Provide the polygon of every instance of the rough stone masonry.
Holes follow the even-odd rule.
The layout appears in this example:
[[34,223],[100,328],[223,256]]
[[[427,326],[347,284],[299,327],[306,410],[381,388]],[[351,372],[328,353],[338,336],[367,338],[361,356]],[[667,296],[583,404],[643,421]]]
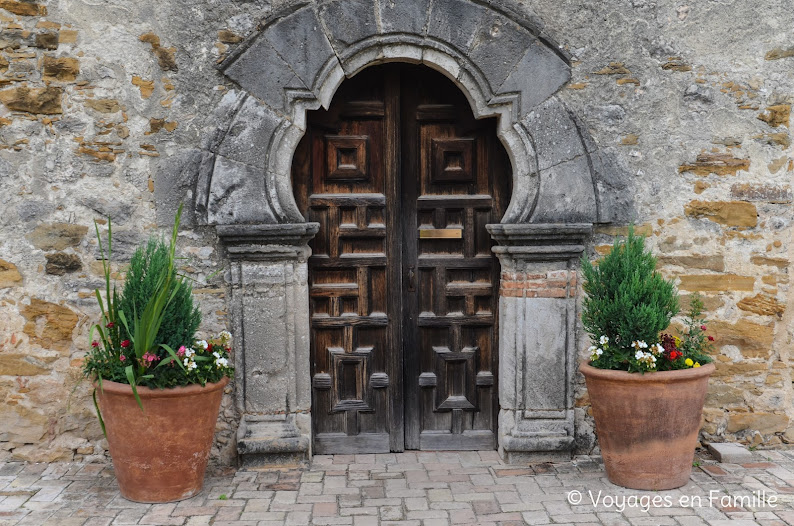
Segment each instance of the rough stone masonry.
[[[175,199],[193,200],[205,142],[218,126],[214,111],[240,86],[215,67],[271,16],[307,2],[251,0],[188,2],[77,0],[70,2],[0,0],[0,349],[0,458],[36,461],[104,458],[106,445],[93,414],[88,381],[80,381],[82,358],[89,346],[88,327],[99,316],[92,291],[102,283],[93,223],[114,222],[114,267],[120,274],[133,246],[172,221]],[[791,365],[794,301],[788,277],[793,255],[791,106],[794,101],[794,15],[785,0],[711,2],[494,0],[487,4],[532,22],[567,58],[572,76],[555,95],[589,135],[609,176],[604,183],[617,199],[586,241],[590,256],[605,252],[631,221],[647,236],[665,275],[676,280],[684,299],[695,290],[705,295],[710,333],[716,337],[717,374],[712,380],[704,416],[703,439],[770,447],[794,441]],[[231,327],[232,272],[214,227],[187,216],[178,248],[203,309],[205,332]],[[214,457],[219,464],[233,464],[236,454],[235,434],[240,416],[230,387],[222,410]],[[587,453],[596,448],[586,391],[580,381],[575,392],[576,452]],[[396,2],[377,0],[373,24],[383,24],[377,16]],[[513,270],[503,286],[536,278]],[[575,277],[552,269],[553,277],[575,283]],[[589,345],[579,331],[579,349]],[[427,6],[451,2],[424,0]]]

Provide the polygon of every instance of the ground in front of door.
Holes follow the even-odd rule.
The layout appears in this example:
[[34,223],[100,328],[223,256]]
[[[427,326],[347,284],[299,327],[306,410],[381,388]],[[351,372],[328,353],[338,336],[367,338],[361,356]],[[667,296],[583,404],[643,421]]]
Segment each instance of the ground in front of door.
[[209,476],[201,495],[179,503],[151,505],[132,503],[120,497],[110,465],[73,463],[39,464],[0,462],[0,525],[39,525],[74,526],[129,524],[154,525],[384,525],[426,526],[459,524],[494,525],[526,524],[731,526],[755,525],[794,525],[794,450],[755,452],[756,462],[747,464],[719,464],[706,455],[697,457],[690,483],[677,491],[647,492],[622,489],[608,483],[599,457],[580,457],[571,462],[523,467],[503,464],[495,452],[450,452],[317,456],[310,467],[269,471],[240,471]]

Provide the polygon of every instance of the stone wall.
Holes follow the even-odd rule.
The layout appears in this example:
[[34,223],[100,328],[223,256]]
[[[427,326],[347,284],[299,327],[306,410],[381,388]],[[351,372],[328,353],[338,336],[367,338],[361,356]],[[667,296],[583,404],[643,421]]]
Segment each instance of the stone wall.
[[[227,0],[200,3],[184,2],[77,0],[70,2],[0,0],[0,303],[0,459],[66,460],[104,456],[104,443],[89,399],[90,385],[79,382],[82,357],[89,346],[88,328],[97,315],[92,289],[102,284],[93,221],[113,220],[118,271],[136,243],[169,223],[179,200],[191,201],[203,142],[217,125],[212,114],[226,94],[237,88],[214,67],[268,15],[291,2]],[[793,256],[791,178],[794,171],[790,111],[794,98],[794,46],[789,36],[794,17],[785,0],[692,3],[643,0],[596,2],[544,0],[520,2],[507,0],[490,2],[531,18],[570,55],[573,79],[557,95],[591,134],[603,163],[626,196],[619,215],[631,215],[660,258],[660,270],[677,280],[684,296],[696,290],[705,294],[711,332],[717,338],[717,372],[706,404],[704,437],[773,446],[794,439],[792,384],[789,369],[794,320],[788,269]],[[213,228],[199,226],[188,213],[179,244],[186,271],[194,278],[207,332],[231,327],[228,316],[231,275]],[[237,416],[231,388],[225,402],[214,456],[222,463],[232,463]],[[585,392],[579,387],[576,410],[579,452],[589,451],[594,445]],[[596,225],[590,255],[606,251],[615,235],[625,232],[625,225]],[[228,272],[206,279],[223,266]],[[516,283],[535,278],[515,275]]]

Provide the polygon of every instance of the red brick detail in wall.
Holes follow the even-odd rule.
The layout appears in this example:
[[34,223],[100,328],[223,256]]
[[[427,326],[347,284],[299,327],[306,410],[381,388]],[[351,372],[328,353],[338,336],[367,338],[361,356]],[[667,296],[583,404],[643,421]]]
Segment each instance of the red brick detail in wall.
[[575,297],[576,293],[577,275],[575,271],[559,270],[544,273],[502,272],[501,279],[500,295],[505,297],[548,298],[558,298]]

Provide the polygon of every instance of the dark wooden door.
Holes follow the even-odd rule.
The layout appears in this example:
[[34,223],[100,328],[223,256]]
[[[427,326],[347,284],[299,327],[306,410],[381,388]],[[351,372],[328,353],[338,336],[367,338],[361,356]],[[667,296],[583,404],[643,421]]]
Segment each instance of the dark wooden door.
[[499,221],[508,204],[511,178],[509,161],[495,134],[495,119],[475,120],[463,94],[443,75],[419,66],[387,65],[367,69],[341,86],[328,110],[309,112],[307,133],[296,150],[292,169],[297,202],[307,219],[321,224],[309,263],[314,452],[318,453],[384,452],[408,449],[492,449],[496,446],[497,394],[497,297],[499,270],[485,225]]

